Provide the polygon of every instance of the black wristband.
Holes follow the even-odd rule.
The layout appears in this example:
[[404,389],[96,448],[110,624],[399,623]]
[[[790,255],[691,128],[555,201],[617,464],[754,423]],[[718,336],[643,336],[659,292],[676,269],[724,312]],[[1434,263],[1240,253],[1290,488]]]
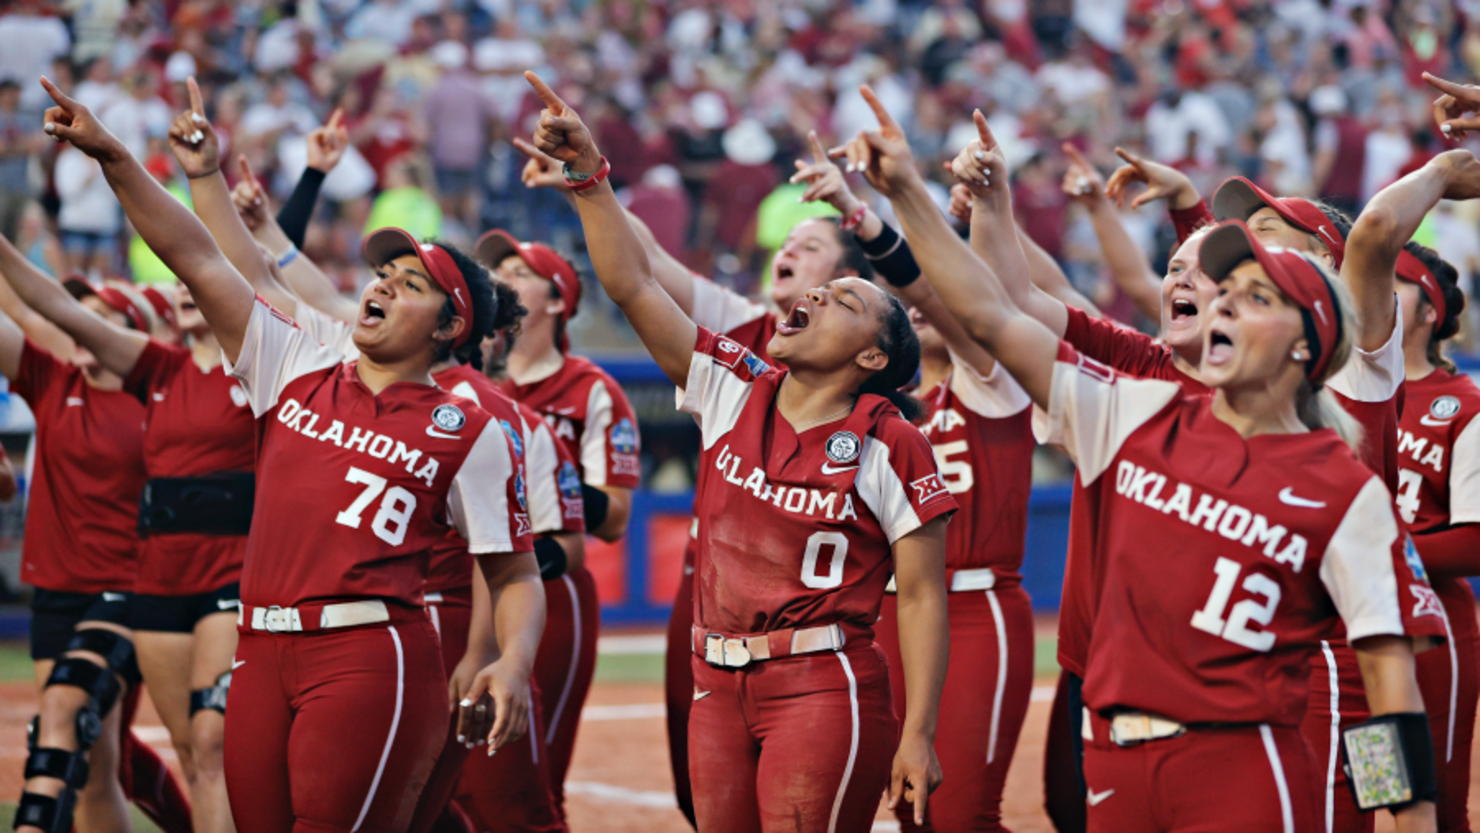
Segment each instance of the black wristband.
[[1342,730],[1342,763],[1357,806],[1362,812],[1386,807],[1399,808],[1420,801],[1436,801],[1438,790],[1434,748],[1427,715],[1421,712],[1380,715]]
[[596,487],[583,483],[581,487],[584,503],[584,509],[586,529],[587,533],[593,533],[602,526],[606,519],[609,508],[609,497],[605,492]]
[[906,287],[920,277],[920,270],[906,241],[900,234],[887,224],[883,224],[881,233],[871,240],[857,239],[868,260],[873,264],[875,271],[894,287]]
[[302,249],[307,228],[312,217],[319,194],[326,177],[326,173],[310,167],[304,170],[291,196],[282,206],[277,216],[278,224],[295,247]]
[[541,536],[534,539],[534,551],[539,568],[542,580],[548,581],[559,577],[565,574],[568,562],[567,555],[558,541],[551,537]]

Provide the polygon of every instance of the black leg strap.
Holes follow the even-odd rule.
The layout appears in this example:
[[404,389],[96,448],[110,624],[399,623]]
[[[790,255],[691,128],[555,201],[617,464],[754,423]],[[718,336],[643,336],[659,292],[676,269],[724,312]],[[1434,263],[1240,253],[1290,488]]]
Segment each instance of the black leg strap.
[[109,712],[121,691],[121,686],[113,672],[81,657],[64,657],[56,662],[47,681],[47,687],[55,685],[67,685],[81,689],[92,696],[93,701],[90,705],[100,718]]
[[134,647],[131,640],[112,631],[101,628],[88,628],[76,631],[66,647],[66,651],[87,651],[98,655],[103,658],[109,669],[115,673],[122,673],[134,660]]
[[38,777],[49,777],[64,781],[71,787],[80,789],[86,784],[89,773],[89,766],[82,752],[48,748],[38,748],[31,752],[25,764],[24,777],[27,780]]
[[70,833],[76,798],[75,790],[68,788],[55,798],[31,793],[23,793],[18,807],[12,829],[33,825],[46,833]]

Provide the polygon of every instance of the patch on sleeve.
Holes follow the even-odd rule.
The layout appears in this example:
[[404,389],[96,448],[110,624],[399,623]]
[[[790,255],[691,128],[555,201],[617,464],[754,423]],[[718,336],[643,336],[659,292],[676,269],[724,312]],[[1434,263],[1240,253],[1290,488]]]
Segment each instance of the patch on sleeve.
[[938,497],[949,493],[937,474],[932,473],[912,481],[910,485],[914,490],[914,497],[916,505],[923,506]]
[[558,475],[558,484],[565,518],[572,519],[584,517],[584,510],[583,494],[578,470],[572,462],[566,461],[561,464]]
[[1404,553],[1405,561],[1415,578],[1425,586],[1431,585],[1421,558],[1413,542],[1412,536],[1405,532]]
[[1416,600],[1412,613],[1413,618],[1429,615],[1444,617],[1442,605],[1435,591],[1424,585],[1410,584],[1409,589]]
[[609,432],[609,439],[611,446],[612,474],[617,475],[625,475],[640,476],[640,459],[637,453],[638,443],[637,431],[631,420],[625,417],[612,426]]
[[717,336],[713,357],[718,364],[734,369],[746,353],[745,349],[739,344],[733,340],[722,336]]
[[508,438],[513,449],[517,460],[522,460],[524,453],[522,439],[520,435],[508,421],[500,419],[498,423]]
[[1114,370],[1102,363],[1081,353],[1076,353],[1077,359],[1077,367],[1080,373],[1094,379],[1108,384],[1114,382],[1116,375]]
[[770,370],[770,366],[758,357],[752,353],[747,352],[743,360],[747,367],[753,375],[759,377]]

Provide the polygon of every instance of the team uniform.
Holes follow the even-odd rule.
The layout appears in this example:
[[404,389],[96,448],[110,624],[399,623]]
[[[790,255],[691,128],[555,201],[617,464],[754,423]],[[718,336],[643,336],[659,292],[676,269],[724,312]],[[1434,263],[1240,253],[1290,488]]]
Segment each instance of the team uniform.
[[873,640],[873,627],[892,566],[892,543],[957,507],[940,478],[927,440],[881,397],[863,395],[847,420],[796,434],[773,405],[785,371],[774,369],[735,342],[701,328],[679,408],[695,416],[702,436],[697,512],[701,534],[696,561],[693,642],[694,688],[689,730],[690,768],[698,826],[705,831],[868,831],[898,743],[899,724],[894,714],[886,661]]
[[[934,410],[923,432],[932,445],[943,483],[964,509],[952,520],[947,533],[947,579],[952,657],[940,705],[940,732],[935,745],[943,771],[950,773],[929,800],[926,830],[1001,830],[1000,802],[1009,766],[1028,707],[1033,682],[1034,640],[1031,600],[1021,584],[1032,462],[1031,399],[999,364],[984,378],[953,355],[949,378],[922,395]],[[889,661],[896,715],[902,720],[905,710],[905,683],[898,639],[897,605],[894,595],[885,595],[876,638]],[[912,807],[902,803],[896,812],[903,830],[915,830]]]
[[242,382],[257,422],[257,472],[266,488],[256,491],[257,518],[278,520],[254,524],[245,571],[231,695],[253,706],[227,712],[225,769],[236,825],[243,833],[308,829],[405,830],[448,731],[447,690],[437,635],[425,609],[423,592],[429,552],[455,527],[474,555],[531,550],[520,469],[507,435],[488,413],[439,388],[402,382],[373,395],[341,354],[316,342],[260,299],[253,309],[238,359],[228,371]]
[[[636,415],[622,390],[606,372],[586,358],[566,354],[561,368],[549,377],[522,385],[506,379],[499,389],[510,398],[541,414],[557,440],[578,463],[580,482],[591,486],[636,487],[640,479],[639,439]],[[563,807],[563,785],[571,760],[582,708],[594,677],[600,612],[594,577],[585,567],[545,583],[548,619],[533,672],[547,725],[546,735],[551,781],[559,806]]]
[[[1431,556],[1424,551],[1432,535],[1463,525],[1480,524],[1480,391],[1469,377],[1439,368],[1421,379],[1406,381],[1407,402],[1399,436],[1399,487],[1393,499],[1399,516],[1412,534],[1412,543],[1427,564]],[[1448,575],[1431,577],[1450,630],[1448,648],[1428,651],[1418,656],[1417,674],[1430,722],[1439,777],[1438,828],[1442,831],[1469,831],[1468,806],[1472,748],[1480,683],[1477,679],[1477,653],[1480,649],[1480,629],[1476,620],[1474,595],[1466,579]]]
[[[203,372],[194,362],[190,349],[150,340],[123,386],[145,404],[144,462],[150,484],[139,510],[139,527],[145,531],[134,588],[135,626],[136,630],[191,633],[199,619],[217,613],[237,611],[238,588],[247,542],[254,469],[254,422],[244,390],[219,367]],[[187,495],[195,487],[221,500],[210,510],[199,509]]]
[[1383,485],[1330,430],[1244,438],[1212,415],[1209,401],[1165,382],[1129,379],[1061,344],[1050,401],[1048,439],[1065,446],[1078,464],[1078,477],[1097,497],[1096,606],[1083,694],[1091,718],[1085,739],[1090,831],[1229,829],[1287,831],[1317,829],[1319,778],[1298,728],[1308,699],[1309,661],[1339,614],[1350,637],[1443,635],[1442,620],[1427,609],[1404,610],[1431,589],[1405,576],[1398,529]]

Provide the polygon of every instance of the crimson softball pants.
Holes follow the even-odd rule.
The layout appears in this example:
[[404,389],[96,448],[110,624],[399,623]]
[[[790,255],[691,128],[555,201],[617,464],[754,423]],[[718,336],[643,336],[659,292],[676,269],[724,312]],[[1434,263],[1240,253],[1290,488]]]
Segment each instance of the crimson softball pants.
[[1370,718],[1366,694],[1354,650],[1343,640],[1323,640],[1311,659],[1311,674],[1307,709],[1299,729],[1310,748],[1316,768],[1317,819],[1321,833],[1373,833],[1376,814],[1358,811],[1340,759],[1340,730]]
[[[926,826],[915,826],[912,806],[902,802],[896,812],[903,831],[1001,831],[1001,801],[1007,773],[1029,705],[1033,680],[1034,640],[1030,597],[1019,585],[990,590],[952,593],[948,596],[951,659],[941,701],[935,749],[945,777],[940,787],[930,798]],[[889,663],[896,714],[902,725],[905,712],[905,679],[900,655],[896,596],[886,594],[875,636]]]
[[225,731],[225,775],[234,818],[239,833],[301,833],[367,831],[398,833],[407,829],[418,798],[445,739],[450,711],[438,639],[429,620],[421,619],[398,624],[294,634],[240,633]]
[[1085,755],[1089,833],[1314,833],[1325,828],[1317,825],[1317,798],[1312,789],[1316,781],[1309,749],[1297,728],[1261,726],[1192,730],[1183,735],[1122,748],[1108,742],[1104,720],[1095,719],[1095,740],[1086,742]]
[[689,778],[688,743],[688,722],[694,687],[692,667],[693,575],[694,541],[690,538],[684,554],[683,571],[670,615],[665,658],[665,691],[667,734],[676,798],[679,808],[691,825],[695,824],[693,802]]
[[536,658],[533,676],[541,697],[541,707],[547,723],[544,740],[548,753],[550,784],[563,818],[563,785],[570,766],[582,709],[593,680],[597,658],[600,612],[594,576],[583,568],[575,572],[544,583],[547,608],[546,625]]
[[699,830],[709,833],[868,833],[884,790],[887,786],[899,738],[899,724],[894,717],[887,662],[878,646],[867,644],[840,652],[803,655],[757,663],[742,669],[715,669],[696,656],[693,661],[695,685],[689,725],[690,774]]
[[[468,750],[456,740],[456,716],[450,712],[443,744],[427,782],[418,799],[409,829],[410,833],[425,833],[432,830],[444,812],[460,777],[462,764]],[[440,642],[442,663],[448,677],[466,652],[472,610],[470,599],[445,597],[442,601],[433,601],[434,597],[427,600],[427,613]]]
[[1432,731],[1439,785],[1437,808],[1438,830],[1442,833],[1469,833],[1468,804],[1472,749],[1480,684],[1477,680],[1477,652],[1480,648],[1480,626],[1477,626],[1474,595],[1467,581],[1460,579],[1435,580],[1434,587],[1442,602],[1450,636],[1445,644],[1417,655],[1417,678]]

